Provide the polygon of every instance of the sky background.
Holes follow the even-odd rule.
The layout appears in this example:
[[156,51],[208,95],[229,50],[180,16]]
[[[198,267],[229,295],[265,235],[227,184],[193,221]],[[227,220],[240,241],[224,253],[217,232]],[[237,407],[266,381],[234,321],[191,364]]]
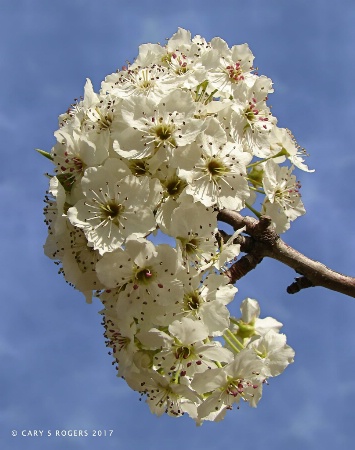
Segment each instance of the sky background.
[[[269,100],[280,127],[289,127],[301,145],[310,153],[309,166],[316,169],[315,174],[299,173],[307,214],[296,221],[284,238],[288,244],[338,271],[355,276],[354,195],[355,147],[355,96],[354,83],[355,61],[355,2],[351,0],[248,0],[190,1],[48,0],[0,0],[0,131],[1,141],[0,202],[1,294],[0,335],[0,447],[7,450],[118,449],[220,450],[232,445],[245,450],[259,448],[280,450],[352,448],[355,437],[355,299],[314,287],[291,297],[284,291],[296,274],[277,262],[266,260],[238,284],[239,292],[233,307],[236,314],[241,300],[248,296],[259,300],[263,317],[270,315],[282,322],[290,344],[296,351],[295,363],[288,367],[282,376],[270,380],[256,409],[243,404],[240,410],[232,410],[221,423],[206,423],[200,428],[189,418],[155,417],[123,380],[117,378],[105,345],[98,301],[87,306],[83,296],[66,285],[53,263],[43,255],[43,247],[47,232],[42,216],[43,198],[48,183],[43,173],[51,170],[50,162],[36,153],[34,147],[50,151],[55,142],[53,133],[57,128],[57,118],[83,91],[86,77],[90,77],[97,91],[104,77],[135,57],[141,43],[162,42],[182,27],[209,40],[216,36],[223,37],[230,46],[247,42],[254,54],[259,73],[271,77],[275,90]],[[88,430],[88,437],[12,437],[11,430],[40,430]],[[92,430],[114,430],[111,437],[92,437]]]

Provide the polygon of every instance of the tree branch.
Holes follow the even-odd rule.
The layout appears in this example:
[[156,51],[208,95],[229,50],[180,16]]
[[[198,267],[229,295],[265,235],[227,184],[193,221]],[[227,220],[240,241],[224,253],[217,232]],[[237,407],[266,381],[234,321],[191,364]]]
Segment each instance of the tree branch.
[[297,277],[293,283],[287,288],[287,292],[292,294],[309,287],[320,286],[355,298],[355,278],[341,274],[330,269],[319,262],[309,258],[299,252],[286,244],[276,233],[271,224],[271,220],[268,216],[263,216],[258,220],[247,216],[243,216],[237,212],[230,210],[223,210],[218,213],[218,220],[226,223],[232,226],[236,230],[246,226],[246,232],[251,238],[241,235],[235,241],[241,245],[241,251],[248,253],[235,263],[232,266],[225,274],[229,277],[232,284],[258,265],[264,257],[270,257],[294,269],[302,277]]

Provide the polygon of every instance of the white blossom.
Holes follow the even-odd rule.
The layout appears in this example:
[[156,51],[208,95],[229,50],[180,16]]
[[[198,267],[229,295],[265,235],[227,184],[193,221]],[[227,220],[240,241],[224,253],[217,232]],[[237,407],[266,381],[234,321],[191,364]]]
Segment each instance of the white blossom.
[[204,277],[195,269],[191,268],[189,272],[179,272],[179,279],[183,282],[184,290],[184,294],[182,300],[176,304],[173,310],[173,317],[179,318],[182,317],[189,317],[195,320],[199,320],[207,326],[209,336],[221,336],[225,330],[229,327],[229,320],[230,314],[227,306],[233,299],[237,291],[237,288],[228,283],[228,279],[215,273],[208,274]]
[[181,263],[189,267],[191,263],[197,267],[209,265],[215,255],[217,248],[216,231],[217,233],[217,214],[211,209],[207,208],[200,203],[191,203],[186,206],[183,204],[174,209],[171,215],[171,220],[166,232],[176,239],[177,245],[178,257]]
[[282,373],[291,362],[292,364],[295,353],[293,349],[286,344],[286,335],[278,333],[273,330],[269,330],[268,332],[259,338],[254,340],[250,343],[250,347],[254,350],[256,354],[263,362],[262,374],[267,377],[276,376]]
[[148,97],[157,102],[168,93],[177,87],[171,82],[171,78],[166,68],[163,66],[157,64],[153,64],[147,67],[139,67],[132,69],[131,67],[127,67],[120,71],[107,76],[101,86],[101,93],[104,94],[109,93],[124,99],[132,95],[139,95]]
[[[171,339],[163,335],[166,333],[157,332],[146,333],[144,343],[148,348],[160,348],[160,351],[154,357],[154,364],[159,370],[162,369],[165,373],[178,372],[182,376],[192,377],[197,373],[216,367],[216,361],[221,362],[229,362],[233,359],[233,355],[228,349],[222,348],[221,344],[217,341],[205,342],[208,338],[208,329],[202,321],[194,320],[184,316],[181,321],[175,320],[169,325],[168,330]],[[159,333],[160,340],[157,338],[156,333]]]
[[288,229],[291,222],[301,215],[305,214],[305,210],[300,193],[300,184],[296,179],[295,175],[291,175],[293,167],[289,168],[285,166],[280,167],[272,160],[268,160],[264,166],[263,184],[266,195],[263,205],[263,213],[272,219],[277,233],[281,233]]
[[200,395],[207,394],[207,398],[198,406],[198,415],[200,419],[207,419],[211,413],[220,413],[226,409],[232,409],[234,404],[238,404],[241,400],[246,402],[255,407],[261,398],[263,378],[260,375],[262,364],[253,351],[245,350],[235,356],[234,360],[222,368],[211,369],[202,373],[196,374],[191,384],[192,388]]
[[182,415],[187,412],[193,419],[197,419],[197,406],[201,401],[198,395],[186,385],[179,384],[169,377],[166,377],[154,371],[149,371],[145,370],[138,375],[127,375],[125,378],[131,388],[138,391],[142,394],[147,396],[147,403],[152,413],[159,416],[166,412],[169,416],[178,417]]
[[153,214],[154,205],[148,203],[150,181],[147,177],[139,179],[130,174],[128,167],[117,159],[108,159],[104,166],[88,168],[81,182],[83,191],[84,197],[68,210],[68,218],[73,225],[82,228],[90,244],[102,254],[120,247],[128,235],[135,233],[140,236],[148,235],[155,227],[155,222]]
[[235,331],[237,335],[244,339],[249,338],[255,335],[261,336],[265,335],[268,331],[272,330],[278,332],[283,324],[278,321],[272,317],[260,318],[260,308],[259,304],[255,299],[247,298],[242,301],[240,309],[242,315],[240,319],[236,322],[236,326]]
[[204,124],[202,120],[194,118],[196,107],[190,95],[186,92],[175,90],[162,99],[158,104],[149,98],[143,97],[131,97],[125,101],[122,107],[122,115],[123,119],[128,126],[118,137],[114,144],[115,151],[120,155],[126,158],[142,158],[152,156],[161,149],[160,155],[165,159],[172,157],[176,148],[190,144],[204,128]]
[[214,119],[209,124],[208,128],[204,134],[200,136],[201,144],[195,151],[199,153],[199,157],[194,165],[192,170],[187,170],[182,168],[178,170],[178,174],[187,181],[186,193],[193,196],[195,201],[199,201],[208,207],[216,204],[220,209],[227,208],[241,210],[244,206],[244,202],[249,196],[249,189],[246,177],[246,165],[251,161],[251,155],[243,151],[238,145],[228,142],[224,139],[223,132],[218,122]]
[[211,42],[211,51],[204,54],[202,58],[204,64],[208,71],[208,78],[212,86],[218,90],[218,93],[227,98],[233,95],[233,87],[238,84],[243,84],[250,85],[257,77],[254,73],[253,63],[254,57],[247,44],[235,45],[230,49],[225,41],[220,38],[213,38]]
[[290,130],[274,126],[270,134],[270,147],[275,154],[276,155],[280,155],[279,158],[274,158],[274,162],[282,163],[287,157],[293,165],[298,168],[304,171],[309,172],[314,172],[314,169],[309,169],[307,165],[304,162],[304,158],[305,152],[297,143]]

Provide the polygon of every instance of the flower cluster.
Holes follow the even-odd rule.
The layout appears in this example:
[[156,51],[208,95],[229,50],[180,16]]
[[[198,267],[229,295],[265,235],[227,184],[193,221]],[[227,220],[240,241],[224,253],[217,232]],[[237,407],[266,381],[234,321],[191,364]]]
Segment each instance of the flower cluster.
[[259,306],[255,300],[247,299],[242,303],[240,319],[231,317],[227,305],[232,301],[237,290],[223,273],[239,254],[239,245],[234,243],[237,232],[225,243],[218,234],[217,213],[226,208],[238,211],[248,207],[254,214],[269,214],[278,233],[286,231],[294,219],[305,213],[299,190],[300,186],[292,172],[295,166],[309,172],[300,149],[289,130],[278,127],[267,103],[268,95],[273,92],[271,79],[257,74],[253,64],[253,56],[247,44],[230,47],[221,38],[214,38],[209,42],[180,28],[165,44],[147,44],[140,46],[138,56],[133,63],[106,77],[96,94],[89,79],[85,84],[84,96],[59,117],[59,128],[55,133],[57,142],[50,153],[41,152],[54,162],[54,171],[46,197],[45,218],[49,231],[44,253],[57,262],[67,281],[84,293],[89,303],[93,294],[100,298],[107,342],[117,363],[118,374],[134,389],[145,395],[152,412],[178,416],[187,413],[199,424],[206,420],[220,420],[228,409],[242,400],[255,407],[261,396],[262,387],[269,377],[279,375],[293,359],[294,353],[279,330],[282,325],[273,319],[259,319]]

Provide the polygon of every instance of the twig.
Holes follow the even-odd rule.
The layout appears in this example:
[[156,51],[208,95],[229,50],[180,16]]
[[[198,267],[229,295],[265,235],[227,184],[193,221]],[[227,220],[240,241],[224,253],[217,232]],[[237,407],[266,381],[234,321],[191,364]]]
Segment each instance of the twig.
[[[230,210],[223,210],[218,213],[218,220],[225,222],[232,226],[236,230],[246,226],[246,232],[250,237],[248,241],[246,236],[239,236],[244,239],[237,240],[241,245],[241,251],[247,252],[248,260],[241,262],[244,257],[237,261],[225,274],[229,276],[231,284],[254,268],[265,257],[269,257],[279,261],[295,270],[300,276],[287,288],[287,292],[291,294],[298,292],[303,289],[315,286],[321,286],[355,298],[355,278],[341,274],[330,269],[319,262],[309,258],[299,252],[286,244],[276,233],[271,224],[271,219],[263,215],[259,220],[247,216],[243,216],[237,212]],[[249,265],[245,263],[248,261]]]

